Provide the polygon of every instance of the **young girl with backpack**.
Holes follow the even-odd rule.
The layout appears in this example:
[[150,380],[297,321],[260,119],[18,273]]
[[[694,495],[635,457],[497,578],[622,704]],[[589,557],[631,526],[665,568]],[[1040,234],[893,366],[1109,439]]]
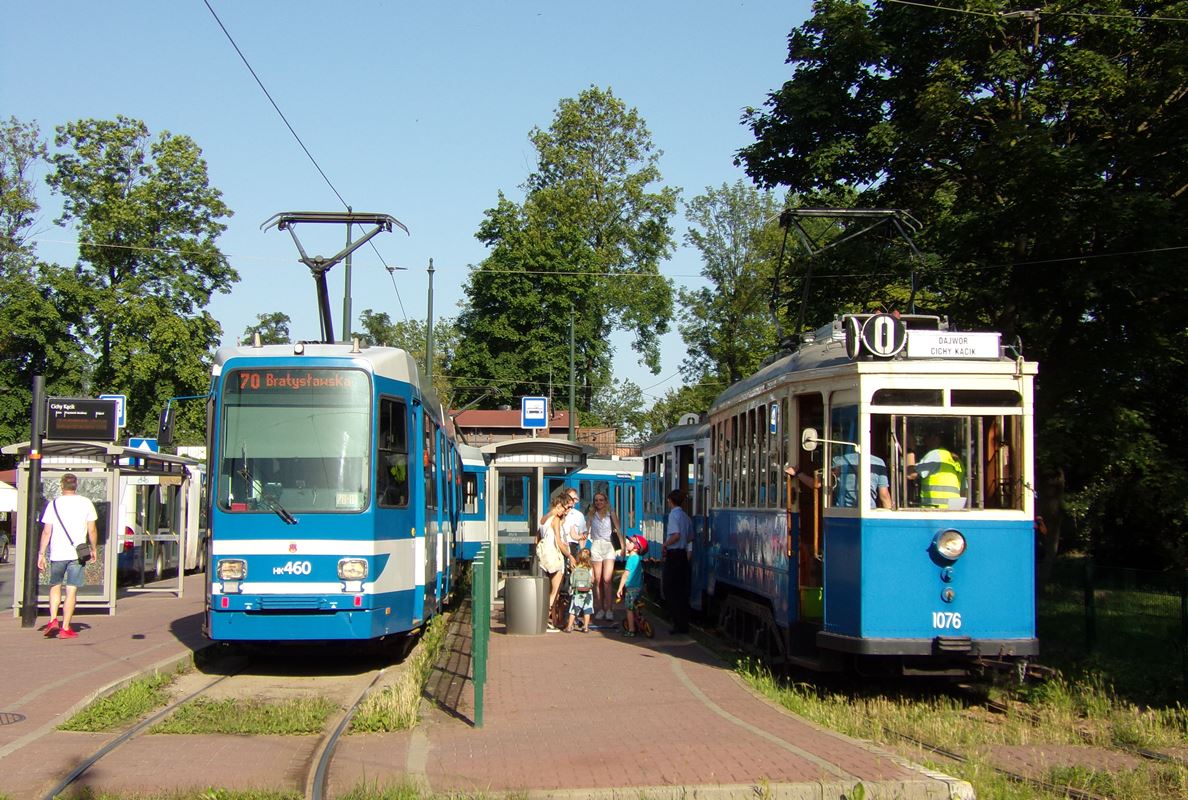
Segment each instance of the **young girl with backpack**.
[[566,632],[574,631],[576,615],[582,614],[584,624],[580,629],[584,632],[588,632],[590,628],[591,615],[593,611],[593,575],[591,553],[588,548],[582,548],[578,554],[576,566],[570,571],[569,586],[572,598],[570,604],[568,622]]

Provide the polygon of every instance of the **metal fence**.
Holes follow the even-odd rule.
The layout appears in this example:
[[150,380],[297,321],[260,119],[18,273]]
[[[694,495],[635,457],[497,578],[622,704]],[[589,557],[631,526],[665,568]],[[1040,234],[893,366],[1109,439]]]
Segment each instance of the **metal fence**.
[[471,571],[472,631],[472,664],[474,695],[474,723],[477,728],[483,728],[484,712],[484,692],[487,675],[488,652],[490,635],[491,601],[490,568],[491,548],[489,543],[484,543],[472,564]]
[[1103,566],[1086,559],[1055,565],[1045,596],[1051,621],[1048,635],[1070,645],[1079,645],[1087,653],[1125,661],[1144,661],[1150,664],[1166,664],[1174,676],[1175,662],[1179,662],[1181,686],[1188,686],[1188,571],[1165,572]]

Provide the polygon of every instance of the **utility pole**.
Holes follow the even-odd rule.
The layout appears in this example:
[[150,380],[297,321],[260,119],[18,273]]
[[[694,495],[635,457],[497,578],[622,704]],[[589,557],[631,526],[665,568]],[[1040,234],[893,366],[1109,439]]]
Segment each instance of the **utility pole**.
[[39,573],[38,569],[39,533],[37,526],[37,512],[40,504],[42,432],[45,426],[45,390],[44,375],[34,375],[32,383],[31,435],[30,439],[26,513],[26,537],[23,593],[22,598],[21,623],[23,628],[35,627],[38,610]]
[[433,331],[434,327],[433,312],[433,280],[434,272],[433,259],[430,257],[428,267],[428,304],[425,371],[428,382],[432,383],[434,355],[434,336]]
[[570,370],[569,403],[569,442],[576,442],[575,419],[575,387],[576,383],[575,362],[574,327],[574,308],[571,302],[570,313],[569,342],[569,364]]
[[[349,220],[346,224],[347,234],[346,240],[345,273],[345,280],[343,314],[343,343],[349,343],[351,339],[351,285],[352,272],[351,257],[353,251],[351,247],[352,241],[352,224]],[[352,206],[347,207],[348,214],[353,213]]]

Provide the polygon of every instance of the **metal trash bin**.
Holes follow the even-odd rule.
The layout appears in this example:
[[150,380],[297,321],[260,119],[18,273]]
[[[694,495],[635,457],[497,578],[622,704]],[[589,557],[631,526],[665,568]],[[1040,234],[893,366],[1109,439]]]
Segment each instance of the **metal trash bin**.
[[536,635],[544,634],[546,630],[546,608],[549,590],[549,581],[546,576],[509,576],[505,578],[504,595],[504,606],[507,634]]

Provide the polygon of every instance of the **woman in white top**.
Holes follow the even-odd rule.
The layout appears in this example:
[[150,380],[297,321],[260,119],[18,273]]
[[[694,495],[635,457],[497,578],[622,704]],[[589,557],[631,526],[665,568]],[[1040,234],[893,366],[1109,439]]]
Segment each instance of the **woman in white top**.
[[[550,578],[550,591],[548,607],[550,614],[558,595],[564,574],[564,562],[569,553],[561,539],[561,521],[566,516],[569,506],[566,497],[562,496],[554,500],[549,512],[542,520],[538,530],[539,540],[537,548],[537,558],[540,569]],[[556,629],[550,620],[548,625],[549,629]]]
[[613,541],[613,534],[617,534],[622,542],[622,534],[616,513],[609,505],[608,497],[604,491],[595,492],[593,509],[589,517],[589,533],[591,540],[591,552],[595,593],[594,597],[595,619],[613,620],[613,607],[614,593],[612,585],[616,553]]

